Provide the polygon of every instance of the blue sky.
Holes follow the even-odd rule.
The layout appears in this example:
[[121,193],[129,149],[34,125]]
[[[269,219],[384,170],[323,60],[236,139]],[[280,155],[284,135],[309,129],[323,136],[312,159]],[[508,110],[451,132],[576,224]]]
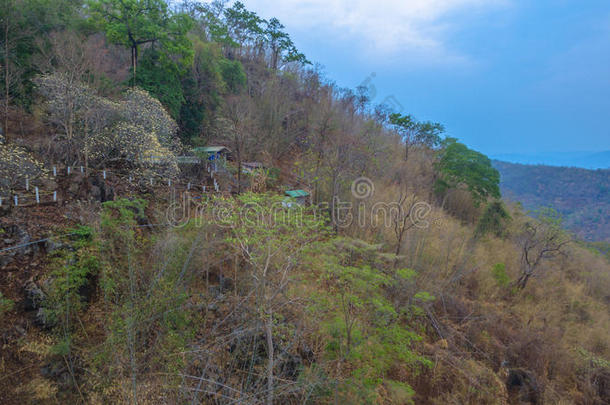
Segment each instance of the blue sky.
[[264,18],[277,17],[283,22],[298,47],[313,61],[322,64],[327,77],[343,87],[355,88],[367,80],[375,96],[373,101],[379,103],[392,95],[404,111],[421,119],[443,122],[450,135],[485,153],[596,151],[610,150],[610,0],[280,0],[244,0],[246,6]]

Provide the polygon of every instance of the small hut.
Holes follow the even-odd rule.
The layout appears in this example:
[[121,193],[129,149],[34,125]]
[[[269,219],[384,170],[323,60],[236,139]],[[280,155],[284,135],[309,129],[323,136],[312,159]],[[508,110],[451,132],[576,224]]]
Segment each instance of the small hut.
[[291,198],[295,200],[297,204],[302,205],[306,205],[310,195],[307,191],[303,190],[290,190],[285,192],[286,195]]
[[195,154],[204,157],[208,162],[213,170],[216,171],[218,170],[220,166],[224,167],[227,160],[232,160],[231,151],[227,147],[223,146],[208,146],[204,147],[197,147],[190,150]]

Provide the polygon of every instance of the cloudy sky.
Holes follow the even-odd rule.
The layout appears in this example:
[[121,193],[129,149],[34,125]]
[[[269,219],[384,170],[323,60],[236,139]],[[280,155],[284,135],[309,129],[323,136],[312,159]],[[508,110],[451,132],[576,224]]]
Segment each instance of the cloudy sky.
[[386,101],[421,119],[440,121],[447,127],[449,134],[488,154],[519,152],[601,151],[610,149],[610,0],[253,0],[244,0],[246,6],[264,18],[278,17],[298,46],[309,59],[322,65],[327,77],[341,86],[354,88],[363,83],[369,86],[376,103]]

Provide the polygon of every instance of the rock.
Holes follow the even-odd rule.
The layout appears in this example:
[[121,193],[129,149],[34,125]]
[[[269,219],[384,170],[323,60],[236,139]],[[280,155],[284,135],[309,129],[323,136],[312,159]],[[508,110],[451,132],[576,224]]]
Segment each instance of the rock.
[[47,313],[44,308],[39,308],[36,314],[34,322],[36,325],[44,329],[49,329],[56,325],[55,321],[49,318]]
[[42,179],[41,181],[41,185],[44,190],[47,191],[55,191],[57,188],[58,187],[57,182],[51,179]]
[[102,193],[100,187],[93,185],[92,187],[91,185],[91,190],[90,194],[92,199],[96,200],[101,201],[101,199]]
[[527,403],[535,405],[540,403],[542,394],[534,373],[521,369],[510,369],[508,373],[506,384],[509,394],[513,399],[521,403]]
[[114,200],[114,189],[104,180],[102,176],[95,176],[90,179],[90,183],[91,197],[96,200],[98,200],[103,203],[103,202],[110,201]]
[[42,367],[41,366],[40,372],[43,377],[48,378],[54,379],[62,374],[67,371],[65,365],[63,361],[57,360],[58,361],[53,361],[49,363]]
[[80,188],[80,186],[78,183],[74,182],[72,182],[69,187],[67,191],[73,195],[77,195]]
[[115,200],[114,199],[115,194],[114,190],[111,186],[107,186],[104,188],[104,192],[102,196],[102,202],[111,201]]
[[221,275],[220,279],[220,283],[221,291],[224,292],[233,290],[234,286],[234,283],[232,279]]
[[2,203],[4,204],[0,206],[0,216],[3,216],[8,215],[11,211],[11,206],[6,204],[7,203]]
[[40,308],[42,304],[46,298],[46,296],[42,290],[37,284],[30,280],[24,287],[25,294],[24,305],[25,310],[34,310]]
[[63,249],[67,247],[67,245],[61,242],[55,240],[49,239],[44,243],[45,250],[47,253],[51,253],[58,250]]
[[15,251],[9,251],[7,254],[6,252],[2,255],[0,255],[0,268],[4,268],[14,261]]
[[15,325],[15,327],[14,327],[17,333],[21,336],[25,336],[26,334],[26,332],[24,328],[19,325]]

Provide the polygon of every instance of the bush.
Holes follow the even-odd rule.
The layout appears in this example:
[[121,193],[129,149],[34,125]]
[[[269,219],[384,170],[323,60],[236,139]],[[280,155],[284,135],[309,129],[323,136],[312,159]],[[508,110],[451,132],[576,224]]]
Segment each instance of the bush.
[[2,293],[0,293],[0,319],[2,318],[5,312],[8,312],[12,310],[14,306],[14,302],[11,300],[4,297]]
[[504,263],[498,263],[496,264],[495,264],[492,270],[492,275],[500,287],[507,287],[510,283],[510,279],[506,272],[505,265]]
[[46,172],[41,162],[37,161],[32,155],[21,148],[13,145],[8,145],[0,144],[0,192],[5,193],[9,192],[17,187],[25,187],[25,182],[27,177],[30,181],[46,177]]

